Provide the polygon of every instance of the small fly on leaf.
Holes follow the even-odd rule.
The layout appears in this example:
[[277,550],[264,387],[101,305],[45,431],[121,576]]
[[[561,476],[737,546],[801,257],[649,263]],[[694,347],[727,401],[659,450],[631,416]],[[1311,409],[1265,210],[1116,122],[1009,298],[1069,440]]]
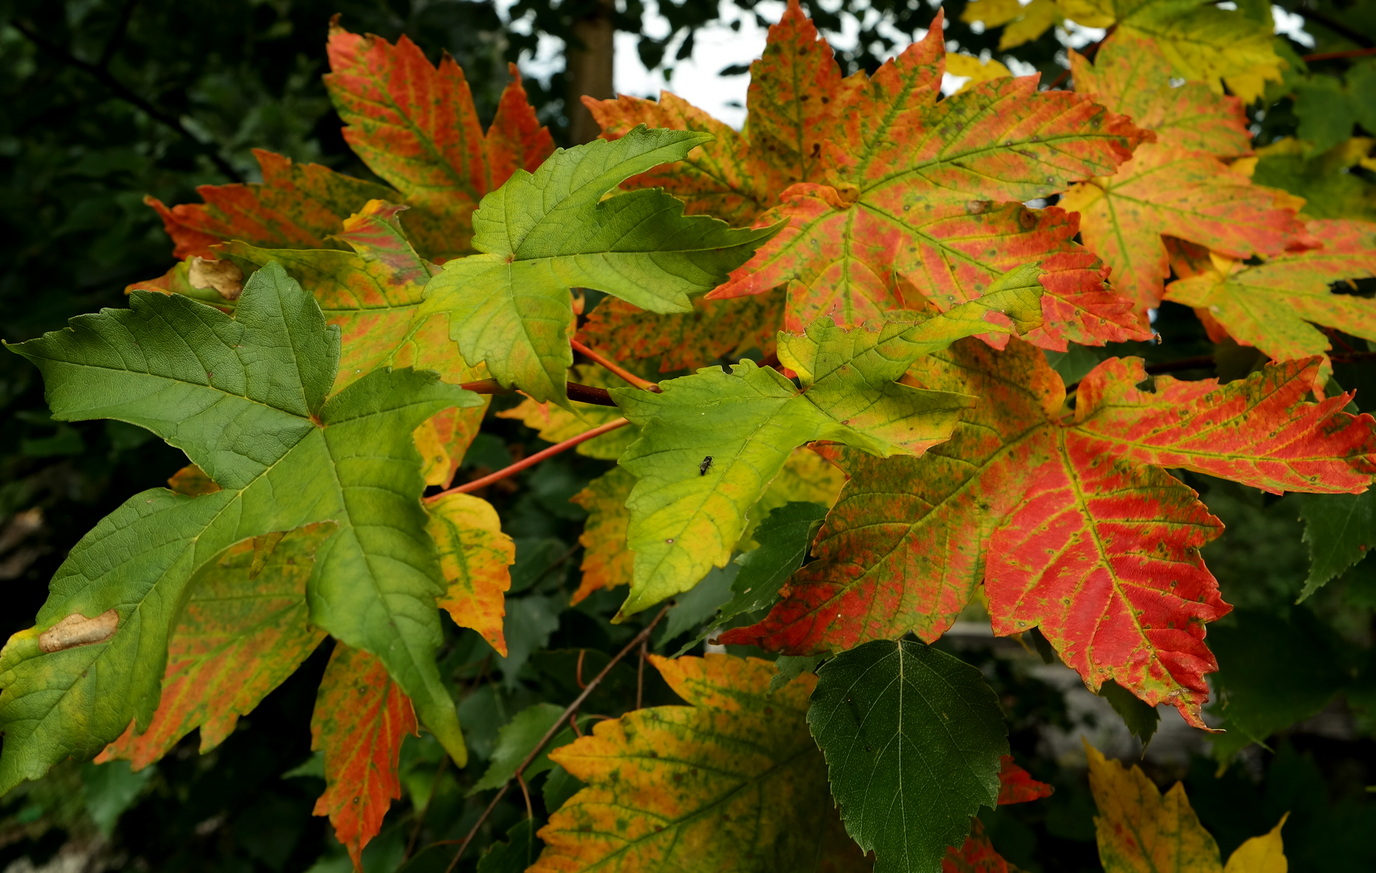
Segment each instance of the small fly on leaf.
[[699,467],[701,476],[705,476],[708,471],[711,467],[713,462],[713,456],[709,455],[704,457]]

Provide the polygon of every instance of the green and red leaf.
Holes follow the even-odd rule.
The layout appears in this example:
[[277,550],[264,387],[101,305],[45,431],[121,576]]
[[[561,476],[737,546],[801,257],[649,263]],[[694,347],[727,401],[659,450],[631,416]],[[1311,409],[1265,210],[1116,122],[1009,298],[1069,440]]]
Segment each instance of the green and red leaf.
[[836,458],[851,478],[813,546],[818,559],[795,574],[773,612],[757,626],[727,632],[724,643],[753,643],[790,653],[849,649],[866,640],[897,636],[910,630],[929,640],[944,632],[981,582],[985,583],[994,630],[1005,635],[1038,626],[1092,689],[1112,678],[1150,704],[1172,702],[1195,725],[1208,690],[1202,675],[1216,666],[1203,641],[1205,624],[1228,611],[1197,551],[1222,529],[1191,490],[1165,473],[1163,467],[1190,469],[1273,491],[1360,492],[1376,471],[1376,439],[1370,417],[1343,414],[1344,396],[1310,404],[1303,399],[1318,373],[1317,360],[1277,365],[1240,382],[1148,380],[1139,363],[1110,359],[1090,374],[1079,387],[1073,412],[1065,409],[1065,389],[1038,351],[1015,343],[1002,354],[965,344],[944,363],[917,377],[924,387],[966,391],[986,399],[950,439],[921,458],[869,459],[847,451]]
[[1276,360],[1328,354],[1332,342],[1321,328],[1329,328],[1376,341],[1376,304],[1364,296],[1341,292],[1348,281],[1376,277],[1376,224],[1354,220],[1309,221],[1308,231],[1322,243],[1321,247],[1284,253],[1252,265],[1214,258],[1208,270],[1172,283],[1167,290],[1166,299],[1192,306],[1239,343],[1254,346]]
[[378,833],[391,801],[401,796],[398,766],[401,745],[406,735],[417,733],[417,723],[410,701],[393,682],[381,660],[367,652],[337,643],[320,686],[311,725],[312,748],[323,754],[326,789],[315,805],[314,814],[329,816],[339,841],[345,845],[356,870],[362,870],[361,855],[363,848]]
[[1143,311],[1159,306],[1169,268],[1163,235],[1185,240],[1233,258],[1280,254],[1286,250],[1315,244],[1297,214],[1300,201],[1282,192],[1254,185],[1248,176],[1219,159],[1241,156],[1251,148],[1245,113],[1236,98],[1218,96],[1196,82],[1173,88],[1168,65],[1154,41],[1117,33],[1099,50],[1094,67],[1076,54],[1071,60],[1078,90],[1114,111],[1131,115],[1140,127],[1154,125],[1155,141],[1144,143],[1114,175],[1103,175],[1070,188],[1058,205],[1081,214],[1082,240],[1113,268],[1113,285]]
[[263,176],[263,183],[198,187],[203,203],[168,207],[154,197],[145,199],[163,219],[165,229],[174,242],[174,256],[180,259],[196,256],[219,257],[211,246],[232,240],[269,248],[317,248],[338,246],[328,238],[337,232],[342,221],[372,199],[395,199],[395,192],[383,186],[344,175],[317,164],[296,164],[286,158],[263,150],[254,150]]
[[509,566],[515,562],[515,544],[509,536],[502,532],[496,511],[488,502],[469,494],[453,493],[426,500],[425,505],[429,518],[427,529],[438,547],[441,569],[448,586],[438,603],[459,626],[474,629],[501,655],[506,656],[507,648],[503,631],[504,595],[510,586]]
[[323,539],[334,532],[328,523],[293,531],[272,544],[249,540],[234,546],[200,574],[168,644],[168,657],[158,709],[142,733],[133,724],[96,759],[100,762],[126,758],[138,770],[164,756],[181,738],[199,727],[201,752],[215,748],[234,730],[238,717],[249,713],[270,692],[295,671],[326,635],[309,623],[305,589],[314,567],[314,554]]
[[685,869],[759,871],[863,870],[869,865],[843,833],[828,797],[825,765],[804,720],[815,677],[806,673],[773,693],[767,691],[776,670],[769,662],[718,655],[670,660],[651,655],[649,660],[687,705],[651,707],[598,723],[592,733],[552,753],[551,758],[586,785],[553,814],[539,834],[546,846],[530,873],[569,873],[594,869]]

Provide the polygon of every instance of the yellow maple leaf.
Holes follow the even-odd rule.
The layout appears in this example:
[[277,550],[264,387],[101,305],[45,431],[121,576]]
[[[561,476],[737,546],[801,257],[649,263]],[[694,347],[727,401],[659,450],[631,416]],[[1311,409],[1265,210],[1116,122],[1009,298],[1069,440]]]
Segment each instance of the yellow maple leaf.
[[1189,871],[1193,873],[1287,873],[1280,833],[1284,818],[1268,834],[1250,839],[1235,851],[1224,868],[1215,839],[1205,830],[1190,805],[1183,786],[1179,782],[1163,795],[1139,767],[1126,768],[1118,761],[1110,761],[1086,742],[1091,788],[1100,814],[1094,818],[1101,860],[1107,873],[1156,873],[1160,871]]

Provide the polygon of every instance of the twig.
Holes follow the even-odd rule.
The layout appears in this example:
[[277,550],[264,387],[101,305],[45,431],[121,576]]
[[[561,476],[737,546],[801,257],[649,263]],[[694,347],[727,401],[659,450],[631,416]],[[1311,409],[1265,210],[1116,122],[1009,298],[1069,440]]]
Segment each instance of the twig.
[[638,661],[636,698],[636,709],[641,708],[643,699],[644,672],[647,653],[648,638],[641,642]]
[[[1112,25],[1108,30],[1103,38],[1086,47],[1084,51],[1079,53],[1087,60],[1092,60],[1095,55],[1101,46],[1116,29],[1116,25]],[[1045,87],[1047,91],[1054,90],[1061,86],[1069,76],[1071,71],[1068,66],[1050,83]]]
[[96,64],[99,69],[107,69],[124,38],[133,12],[139,0],[127,0],[121,10],[111,34],[106,43]]
[[445,771],[450,759],[448,755],[443,755],[432,779],[431,790],[423,807],[419,810],[413,830],[407,844],[403,857],[409,859],[412,855],[419,836],[423,828],[425,817],[437,791],[440,777]]
[[243,182],[242,176],[212,145],[201,141],[174,116],[167,113],[132,90],[102,67],[87,62],[43,38],[28,23],[11,18],[10,25],[39,49],[60,61],[84,72],[99,82],[115,95],[141,111],[150,118],[171,129],[195,145],[198,151],[207,157],[225,177],[236,182]]
[[[644,642],[670,609],[667,603],[651,621],[614,656],[565,710],[531,750],[501,787],[475,824],[461,842],[445,873],[453,871],[466,850],[509,789],[512,782],[520,778],[524,771],[539,755],[550,741],[562,730],[564,722],[574,714],[617,664]],[[436,845],[444,845],[450,842],[446,841]]]
[[1376,55],[1376,47],[1369,47],[1360,49],[1313,54],[1302,56],[1302,60],[1308,63],[1323,61],[1367,56]]
[[625,369],[615,362],[576,340],[570,340],[570,344],[573,350],[578,352],[606,369],[633,386],[645,390],[658,392],[660,390],[657,384],[641,378]]
[[425,498],[426,502],[432,503],[450,494],[469,493],[512,475],[547,458],[565,451],[581,443],[629,424],[628,420],[622,417],[570,438],[525,458],[491,474]]

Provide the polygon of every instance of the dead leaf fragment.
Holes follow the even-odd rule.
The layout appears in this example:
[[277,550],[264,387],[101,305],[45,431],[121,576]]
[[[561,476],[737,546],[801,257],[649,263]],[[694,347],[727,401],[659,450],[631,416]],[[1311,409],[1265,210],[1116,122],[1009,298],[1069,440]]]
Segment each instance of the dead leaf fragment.
[[80,646],[104,642],[114,635],[119,623],[117,611],[113,608],[92,618],[76,613],[66,617],[39,636],[39,648],[44,653],[51,653]]
[[237,300],[243,289],[244,275],[241,269],[231,261],[210,259],[194,256],[190,260],[188,271],[188,282],[193,288],[214,290],[227,300]]

